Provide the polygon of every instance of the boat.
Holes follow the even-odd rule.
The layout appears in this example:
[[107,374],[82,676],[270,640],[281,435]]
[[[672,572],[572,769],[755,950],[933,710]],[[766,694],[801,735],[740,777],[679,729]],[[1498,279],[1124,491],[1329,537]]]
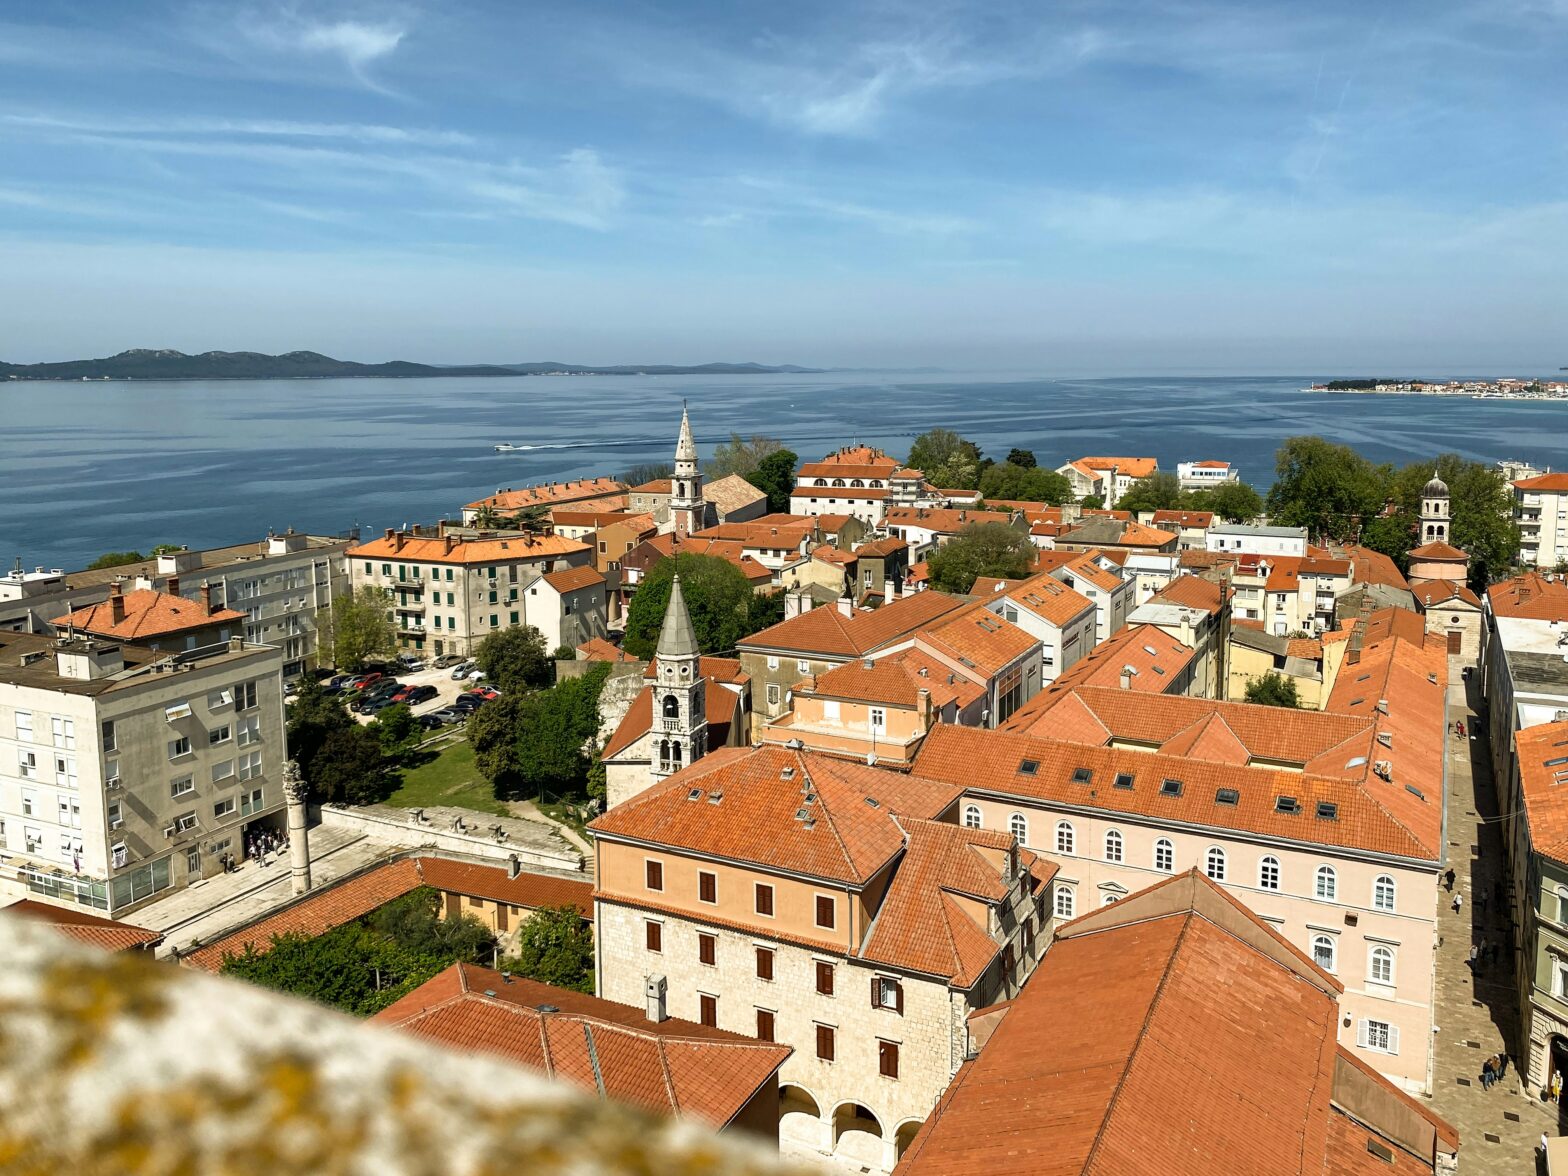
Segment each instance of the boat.
[[499,443],[494,445],[495,452],[509,452],[520,451],[522,447],[509,443]]

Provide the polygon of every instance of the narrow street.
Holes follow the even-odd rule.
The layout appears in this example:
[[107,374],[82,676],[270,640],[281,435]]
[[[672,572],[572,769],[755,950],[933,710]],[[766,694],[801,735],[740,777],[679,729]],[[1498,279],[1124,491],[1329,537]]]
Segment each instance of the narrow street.
[[[1525,1089],[1520,1071],[1520,1027],[1506,907],[1507,865],[1484,720],[1478,721],[1479,679],[1466,680],[1452,663],[1447,724],[1462,720],[1467,731],[1464,740],[1448,733],[1447,855],[1455,874],[1454,892],[1463,896],[1462,909],[1454,912],[1451,894],[1439,883],[1439,943],[1436,962],[1436,1023],[1434,1035],[1434,1107],[1461,1132],[1460,1172],[1512,1176],[1535,1171],[1537,1143],[1542,1132],[1558,1134],[1556,1110]],[[1510,1059],[1504,1079],[1487,1092],[1479,1076],[1485,1058],[1505,1051]],[[1496,961],[1469,968],[1469,949],[1484,942],[1497,945]]]

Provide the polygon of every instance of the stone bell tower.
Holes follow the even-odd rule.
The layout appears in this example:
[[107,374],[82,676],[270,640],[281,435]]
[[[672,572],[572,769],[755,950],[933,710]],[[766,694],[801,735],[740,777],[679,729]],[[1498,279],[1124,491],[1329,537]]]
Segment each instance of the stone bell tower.
[[1420,520],[1420,539],[1422,543],[1449,543],[1450,510],[1450,498],[1449,489],[1434,470],[1433,478],[1423,487]]
[[674,473],[671,483],[670,506],[675,536],[682,538],[705,527],[705,503],[703,495],[703,480],[687,412],[684,406],[674,464]]
[[706,683],[701,673],[699,647],[683,596],[679,574],[672,581],[670,596],[656,649],[656,679],[652,689],[653,705],[651,773],[655,780],[661,780],[701,758],[707,749],[708,727],[705,706]]

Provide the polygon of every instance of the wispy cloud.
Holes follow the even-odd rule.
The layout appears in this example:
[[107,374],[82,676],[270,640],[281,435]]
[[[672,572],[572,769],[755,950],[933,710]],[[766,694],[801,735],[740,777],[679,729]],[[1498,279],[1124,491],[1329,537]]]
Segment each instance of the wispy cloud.
[[473,135],[456,131],[356,123],[325,123],[262,119],[184,118],[120,119],[99,117],[8,114],[0,117],[0,122],[19,128],[36,128],[47,131],[71,131],[105,135],[229,136],[351,140],[370,143],[439,146],[468,146],[477,143]]
[[352,19],[326,19],[313,15],[305,15],[294,5],[279,5],[242,12],[235,17],[233,26],[239,38],[267,54],[300,54],[337,59],[353,78],[368,88],[385,93],[391,91],[372,75],[372,67],[395,52],[409,34],[409,22],[388,17],[374,22]]

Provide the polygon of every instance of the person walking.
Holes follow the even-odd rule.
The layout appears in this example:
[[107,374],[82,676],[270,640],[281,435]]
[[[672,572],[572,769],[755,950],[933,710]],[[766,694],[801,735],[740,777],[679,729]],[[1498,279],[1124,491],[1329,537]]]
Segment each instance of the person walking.
[[1456,913],[1461,911],[1463,903],[1463,898],[1462,893],[1455,892],[1452,902],[1452,910]]
[[1480,1079],[1483,1090],[1489,1090],[1495,1079],[1495,1057],[1488,1057],[1483,1063]]
[[1454,888],[1455,878],[1455,872],[1451,867],[1445,872],[1444,879],[1444,883],[1447,890],[1452,892]]
[[1489,892],[1483,888],[1478,898],[1479,909],[1481,917],[1485,920],[1489,907]]
[[1468,965],[1474,973],[1477,969],[1479,950],[1478,945],[1472,944],[1468,954]]

